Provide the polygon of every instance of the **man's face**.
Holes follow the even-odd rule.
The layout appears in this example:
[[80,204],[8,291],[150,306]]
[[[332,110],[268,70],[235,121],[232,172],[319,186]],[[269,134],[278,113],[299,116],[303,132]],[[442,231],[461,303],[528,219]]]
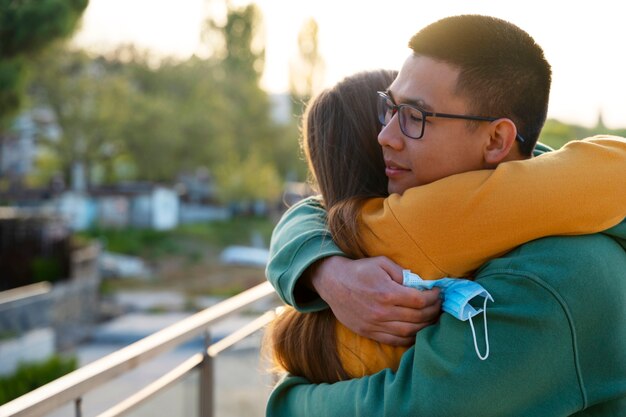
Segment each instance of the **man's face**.
[[[480,122],[477,129],[469,129],[467,120],[430,117],[426,118],[424,133],[421,139],[411,139],[401,132],[397,112],[377,136],[385,159],[389,193],[402,193],[409,188],[430,183],[451,175],[484,168],[483,155],[484,138],[487,133],[485,128],[489,123]],[[452,66],[423,56],[411,56],[406,61],[396,79],[389,88],[389,94],[397,104],[410,104],[427,111],[465,115],[470,113],[467,99],[455,94],[454,90],[456,86],[459,70]]]

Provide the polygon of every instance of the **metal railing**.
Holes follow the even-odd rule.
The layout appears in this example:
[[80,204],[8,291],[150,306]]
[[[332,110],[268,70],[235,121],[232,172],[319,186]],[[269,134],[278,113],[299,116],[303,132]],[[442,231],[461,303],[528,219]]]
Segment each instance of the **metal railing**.
[[268,324],[277,315],[277,310],[269,310],[256,319],[212,345],[210,343],[210,326],[220,320],[258,301],[276,295],[269,282],[265,282],[178,322],[139,341],[117,351],[18,398],[0,407],[0,417],[41,416],[74,401],[76,417],[82,417],[82,399],[83,395],[100,385],[117,377],[137,367],[150,359],[202,334],[205,340],[203,352],[193,355],[168,373],[98,416],[100,417],[115,417],[123,415],[173,384],[195,369],[200,369],[200,417],[212,417],[214,408],[213,393],[213,360],[219,353]]

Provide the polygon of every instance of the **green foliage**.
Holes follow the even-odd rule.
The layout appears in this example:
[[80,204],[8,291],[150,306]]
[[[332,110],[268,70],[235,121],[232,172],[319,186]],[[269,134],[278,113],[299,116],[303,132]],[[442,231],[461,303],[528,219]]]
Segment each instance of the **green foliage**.
[[91,58],[85,52],[69,50],[65,48],[52,48],[32,62],[39,69],[34,73],[31,88],[32,99],[37,104],[46,106],[52,110],[62,133],[60,138],[40,137],[40,143],[46,147],[49,156],[53,156],[54,163],[59,166],[67,183],[69,183],[73,164],[80,163],[89,171],[97,167],[102,168],[102,176],[110,181],[122,179],[115,175],[115,162],[126,153],[125,143],[121,139],[121,128],[132,110],[130,99],[133,95],[131,81],[118,72],[108,69],[105,60]]
[[5,0],[0,0],[0,122],[5,122],[19,107],[23,93],[27,68],[24,58],[40,51],[56,39],[64,37],[71,33],[87,5],[88,0],[25,0],[21,1]]
[[52,109],[62,133],[61,138],[40,138],[46,153],[37,160],[38,170],[29,180],[34,184],[45,184],[60,173],[69,184],[73,165],[80,163],[86,172],[88,185],[115,183],[124,180],[143,180],[173,184],[181,174],[193,173],[200,169],[207,171],[216,183],[217,197],[225,203],[258,199],[270,200],[279,197],[285,178],[303,178],[305,169],[299,155],[295,123],[285,126],[271,120],[269,96],[258,86],[264,60],[263,38],[258,34],[261,17],[256,6],[250,5],[242,8],[228,8],[225,23],[206,22],[216,53],[208,59],[193,57],[184,61],[169,59],[158,61],[148,53],[127,45],[105,56],[93,57],[84,52],[61,48],[50,51],[32,63],[35,69],[30,89],[32,103]]
[[59,258],[37,257],[33,259],[31,267],[32,271],[33,282],[38,282],[47,281],[54,282],[61,278],[65,278],[62,275],[63,270]]
[[[265,242],[269,242],[274,225],[270,220],[264,218],[250,217],[243,217],[224,221],[181,225],[177,229],[170,231],[155,231],[147,229],[95,229],[77,234],[78,239],[100,239],[104,244],[106,250],[118,253],[155,258],[167,254],[178,254],[183,250],[179,244],[180,241],[198,240],[220,249],[230,245],[250,245],[252,234],[259,233]],[[195,257],[201,256],[196,251],[192,251],[190,256]]]
[[106,250],[113,252],[126,254],[135,256],[144,255],[152,255],[157,256],[164,253],[176,253],[176,246],[171,234],[167,232],[148,229],[104,229],[97,228],[76,235],[81,238],[94,238],[99,239],[103,243]]
[[32,172],[26,179],[27,185],[31,187],[45,187],[55,175],[62,170],[61,163],[57,155],[42,146],[35,158],[35,166],[38,168]]
[[182,237],[194,237],[219,248],[223,248],[230,245],[249,245],[252,234],[259,233],[265,242],[269,243],[274,225],[270,220],[260,217],[238,217],[233,219],[224,221],[202,223],[181,225],[176,229],[175,234]]
[[302,181],[307,178],[307,170],[306,161],[301,149],[299,140],[301,135],[300,129],[301,125],[300,120],[310,99],[320,90],[324,77],[325,63],[319,51],[319,27],[315,19],[311,18],[303,24],[298,35],[298,56],[290,62],[289,81],[289,86],[291,110],[293,117],[292,123],[284,127],[286,131],[285,135],[295,139],[289,142],[283,142],[281,147],[276,149],[277,153],[285,155],[278,159],[289,164],[279,165],[279,172],[284,173],[289,179]]
[[14,59],[0,60],[0,127],[4,127],[7,122],[8,117],[12,115],[20,106],[26,75],[26,69],[22,59],[16,58]]
[[300,145],[300,117],[296,116],[293,112],[291,122],[279,127],[277,133],[277,139],[273,145],[272,149],[274,155],[275,166],[281,178],[293,181],[304,181],[307,177],[307,168],[306,159]]
[[173,181],[179,173],[193,171],[198,167],[212,167],[223,162],[222,153],[233,145],[233,128],[227,124],[229,109],[219,93],[220,88],[214,75],[218,65],[212,61],[193,58],[184,62],[164,62],[158,69],[150,70],[145,62],[135,61],[129,64],[130,75],[138,89],[132,98],[132,108],[126,124],[122,127],[126,145],[141,179],[160,181]]
[[583,134],[582,129],[575,126],[566,124],[553,119],[546,120],[546,122],[540,136],[539,141],[557,149],[561,147],[568,142],[575,139],[584,137],[579,135]]
[[545,124],[539,139],[543,143],[547,144],[553,148],[559,148],[568,141],[573,139],[575,137],[572,126],[562,123],[556,120],[548,119]]
[[319,51],[318,40],[319,27],[315,19],[311,18],[303,24],[298,36],[298,54],[297,59],[290,64],[289,82],[290,84],[290,92],[292,99],[292,110],[294,114],[301,115],[307,102],[319,88],[323,80],[324,62]]
[[77,367],[77,362],[76,358],[66,358],[56,355],[45,361],[37,363],[26,363],[19,366],[15,373],[9,376],[0,377],[0,405],[1,405],[44,385],[70,372],[74,371]]
[[539,141],[548,145],[556,149],[560,148],[568,142],[573,140],[580,139],[600,134],[607,134],[621,136],[623,137],[626,133],[625,129],[617,130],[612,130],[605,127],[600,116],[596,126],[589,128],[573,124],[567,124],[554,119],[548,119],[545,124],[540,136]]
[[0,333],[0,341],[12,339],[20,335],[17,332],[9,330],[1,330]]
[[88,0],[24,0],[20,1],[8,0],[1,0],[0,5],[0,38],[2,42],[0,46],[0,55],[4,58],[10,58],[27,53],[37,52],[50,43],[53,39],[65,36],[72,32],[78,19],[82,14],[88,4]]
[[279,197],[281,189],[281,180],[277,172],[275,167],[262,161],[258,153],[249,153],[243,160],[240,155],[230,152],[224,155],[224,164],[220,164],[214,172],[216,178],[221,185],[219,197],[224,201],[236,201],[241,199],[241,196],[245,196],[249,200],[260,199],[269,199],[273,200]]
[[226,76],[239,78],[257,83],[263,70],[265,53],[264,44],[259,31],[261,20],[261,15],[257,5],[251,4],[241,8],[233,8],[229,4],[225,24],[218,23],[215,19],[209,18],[206,23],[206,38],[218,40],[213,47],[223,63]]

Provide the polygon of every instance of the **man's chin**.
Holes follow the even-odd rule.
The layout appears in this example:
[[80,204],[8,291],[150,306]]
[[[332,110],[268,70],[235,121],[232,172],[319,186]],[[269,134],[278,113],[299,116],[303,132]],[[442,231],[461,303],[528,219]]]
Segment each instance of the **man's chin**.
[[389,181],[388,186],[388,193],[391,194],[403,194],[404,192],[408,187],[398,183],[397,182]]
[[414,179],[411,181],[404,181],[406,182],[389,180],[388,183],[388,194],[398,194],[402,195],[408,189],[428,184],[433,181],[423,183]]

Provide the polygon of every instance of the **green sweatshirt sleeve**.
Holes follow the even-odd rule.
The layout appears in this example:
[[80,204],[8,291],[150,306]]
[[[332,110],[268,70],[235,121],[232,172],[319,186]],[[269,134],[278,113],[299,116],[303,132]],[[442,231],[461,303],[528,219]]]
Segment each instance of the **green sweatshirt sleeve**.
[[[480,272],[476,280],[489,291],[495,300],[487,309],[490,356],[483,362],[476,356],[470,325],[444,313],[439,323],[417,333],[415,346],[405,353],[396,374],[387,369],[371,376],[332,384],[312,385],[302,378],[288,377],[279,384],[269,399],[267,417],[425,416],[486,417],[558,416],[583,415],[603,416],[626,415],[626,361],[623,354],[626,349],[626,311],[624,305],[626,290],[626,257],[623,249],[611,238],[599,235],[541,239],[518,248],[505,257],[490,262]],[[485,334],[482,319],[474,320],[479,350],[484,351]]]
[[310,312],[324,309],[328,306],[318,295],[298,284],[298,280],[307,268],[318,260],[335,255],[345,256],[338,246],[334,243],[326,225],[326,212],[318,198],[312,197],[304,200],[291,207],[283,216],[273,231],[270,248],[270,258],[266,268],[266,276],[284,302],[303,312]]

